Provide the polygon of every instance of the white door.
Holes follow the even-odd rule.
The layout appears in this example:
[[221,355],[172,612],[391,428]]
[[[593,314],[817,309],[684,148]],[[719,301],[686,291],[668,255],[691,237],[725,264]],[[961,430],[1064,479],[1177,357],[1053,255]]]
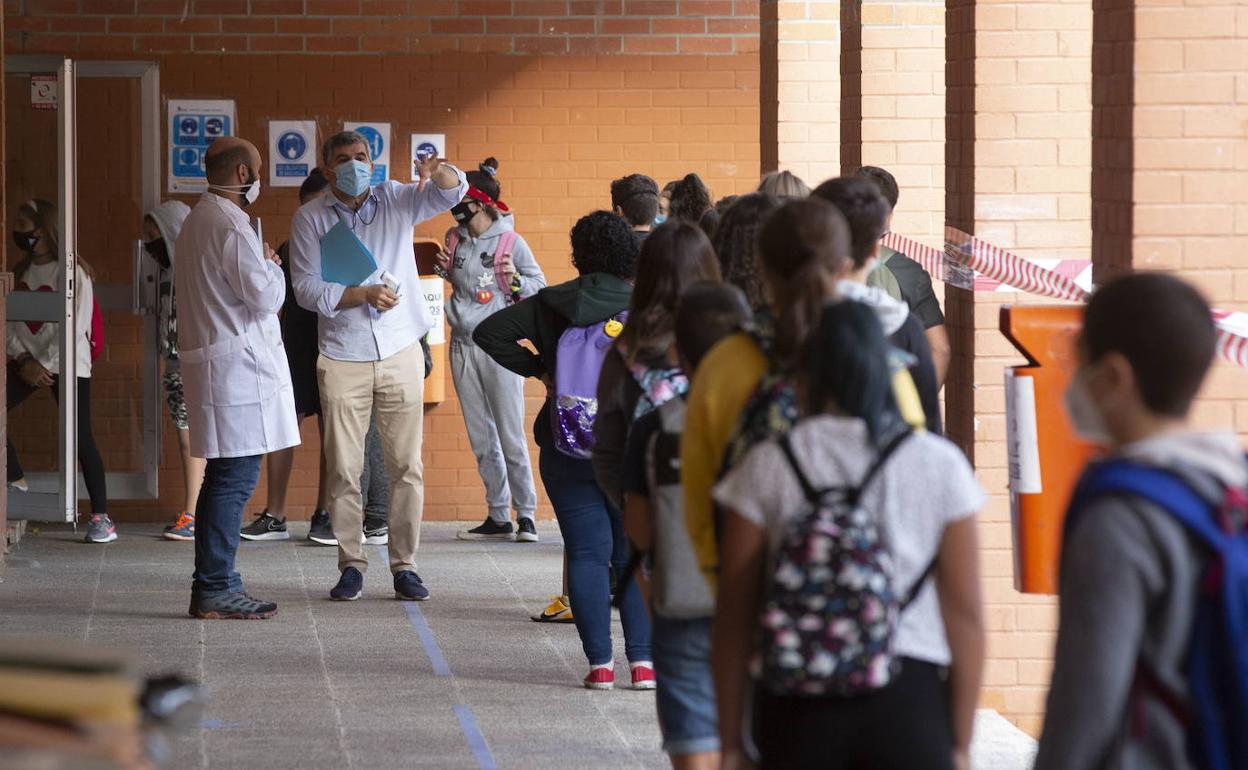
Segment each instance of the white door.
[[[14,55],[6,57],[6,152],[12,160],[6,178],[10,222],[17,205],[29,197],[54,197],[60,213],[62,275],[73,275],[79,257],[93,267],[96,305],[104,323],[105,353],[92,367],[92,432],[104,458],[109,501],[157,498],[164,407],[158,346],[156,266],[135,241],[144,213],[160,202],[160,139],[159,69],[154,62],[73,61],[59,57]],[[72,521],[78,500],[86,498],[86,487],[77,471],[76,376],[60,376],[55,400],[41,393],[10,412],[9,435],[19,454],[29,492],[9,491],[9,518]],[[75,367],[73,285],[62,283],[57,292],[15,292],[9,295],[8,323],[57,323],[60,329],[62,373]],[[56,104],[37,104],[37,96],[55,81]],[[18,256],[9,242],[7,265],[11,271]],[[56,421],[55,458],[48,428]]]

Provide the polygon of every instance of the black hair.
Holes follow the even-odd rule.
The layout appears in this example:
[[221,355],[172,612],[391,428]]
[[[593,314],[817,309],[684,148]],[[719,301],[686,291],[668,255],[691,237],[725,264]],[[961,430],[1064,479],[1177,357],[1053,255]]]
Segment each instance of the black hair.
[[1186,417],[1212,363],[1216,350],[1216,331],[1209,304],[1196,288],[1175,277],[1164,273],[1142,272],[1111,280],[1094,293],[1085,309],[1083,329],[1080,338],[1081,354],[1086,362],[1095,363],[1110,353],[1120,353],[1131,366],[1141,398],[1149,409],[1157,414],[1172,417]]
[[893,175],[885,169],[874,166],[863,166],[854,173],[854,177],[868,179],[876,184],[892,209],[896,208],[899,198],[899,187]]
[[889,359],[889,345],[874,310],[863,303],[846,300],[825,305],[814,331],[803,346],[800,367],[806,386],[805,411],[810,414],[837,413],[862,419],[866,423],[870,436],[877,442],[901,421],[892,386],[892,371]]
[[876,185],[865,179],[853,177],[840,177],[823,182],[811,195],[832,203],[840,210],[850,226],[852,243],[851,255],[855,269],[862,268],[874,252],[877,243],[887,230],[891,207]]
[[758,268],[757,245],[759,235],[766,220],[781,204],[781,199],[766,193],[751,193],[739,197],[723,214],[717,227],[713,242],[720,264],[723,279],[743,291],[750,307],[756,312],[764,307],[766,303],[762,278]]
[[619,208],[624,218],[634,226],[643,226],[652,224],[659,213],[659,192],[657,183],[650,177],[637,172],[613,181],[610,186],[611,199],[613,208]]
[[707,210],[712,208],[712,197],[709,189],[700,177],[695,173],[690,173],[675,183],[670,196],[669,217],[683,219],[695,223],[699,222]]
[[573,264],[581,275],[593,273],[604,273],[625,279],[634,278],[639,252],[638,240],[628,222],[614,213],[605,211],[596,211],[579,219],[573,227],[570,234]]
[[478,170],[468,171],[465,175],[468,183],[496,201],[501,197],[501,187],[497,179],[497,174],[499,167],[499,162],[493,157],[488,157],[479,165]]
[[718,227],[721,217],[721,212],[715,208],[711,208],[706,210],[697,223],[708,238],[713,238]]
[[677,350],[684,363],[690,370],[687,374],[692,375],[708,352],[720,341],[744,326],[752,317],[752,312],[743,293],[737,287],[726,284],[713,282],[703,282],[690,286],[681,297],[675,320],[675,342]]
[[618,346],[628,364],[666,356],[673,345],[674,314],[687,287],[703,281],[720,281],[718,261],[710,241],[699,228],[679,219],[658,226],[642,243],[637,265],[635,286],[632,294],[628,322],[618,340]]
[[319,167],[315,167],[300,186],[299,193],[300,200],[308,199],[324,190],[329,184]]
[[740,195],[728,195],[718,200],[714,206],[714,210],[721,215],[725,212],[739,199]]

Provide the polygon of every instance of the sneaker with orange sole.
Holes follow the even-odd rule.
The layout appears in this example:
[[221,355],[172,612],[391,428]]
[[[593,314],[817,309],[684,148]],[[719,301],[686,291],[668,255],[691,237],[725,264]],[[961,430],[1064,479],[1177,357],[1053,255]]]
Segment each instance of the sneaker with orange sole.
[[186,512],[182,512],[174,524],[165,528],[162,536],[166,539],[174,541],[194,541],[195,516]]

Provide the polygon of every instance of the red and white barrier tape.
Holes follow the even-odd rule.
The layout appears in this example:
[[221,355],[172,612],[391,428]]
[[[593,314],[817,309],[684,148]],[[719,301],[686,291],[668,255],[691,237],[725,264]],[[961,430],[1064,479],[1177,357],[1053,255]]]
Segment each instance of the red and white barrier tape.
[[[1090,293],[1090,262],[1082,260],[1044,260],[1053,266],[1046,267],[951,227],[946,227],[944,250],[941,250],[895,233],[886,234],[882,244],[913,259],[935,278],[975,291],[1023,291],[1047,297],[1072,301],[1086,301]],[[1217,351],[1224,360],[1248,369],[1248,313],[1232,312],[1215,309],[1213,315],[1217,331]]]

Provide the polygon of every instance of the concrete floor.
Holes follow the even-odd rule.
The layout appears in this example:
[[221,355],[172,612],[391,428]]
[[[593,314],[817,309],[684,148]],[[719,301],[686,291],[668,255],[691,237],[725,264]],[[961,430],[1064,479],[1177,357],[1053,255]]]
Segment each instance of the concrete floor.
[[[306,524],[295,523],[291,542],[243,543],[238,561],[249,593],[278,602],[279,616],[267,621],[195,621],[186,616],[192,560],[192,545],[163,541],[156,525],[122,525],[118,542],[105,546],[87,545],[66,527],[45,526],[27,536],[11,556],[0,589],[0,635],[49,635],[132,649],[145,673],[179,672],[204,684],[209,701],[200,727],[174,736],[169,767],[263,770],[326,768],[667,768],[654,715],[654,694],[630,691],[590,692],[579,687],[586,668],[574,626],[531,623],[530,619],[560,587],[561,541],[553,524],[543,524],[539,544],[462,542],[454,536],[460,524],[426,524],[418,566],[433,598],[420,604],[393,601],[383,547],[369,547],[373,561],[360,602],[338,603],[326,599],[336,577],[336,550],[305,542]],[[996,770],[1027,767],[1031,741],[1000,719],[987,721],[977,740],[976,766]],[[624,660],[618,619],[614,631],[617,661]],[[627,680],[627,668],[621,662],[616,681]]]

